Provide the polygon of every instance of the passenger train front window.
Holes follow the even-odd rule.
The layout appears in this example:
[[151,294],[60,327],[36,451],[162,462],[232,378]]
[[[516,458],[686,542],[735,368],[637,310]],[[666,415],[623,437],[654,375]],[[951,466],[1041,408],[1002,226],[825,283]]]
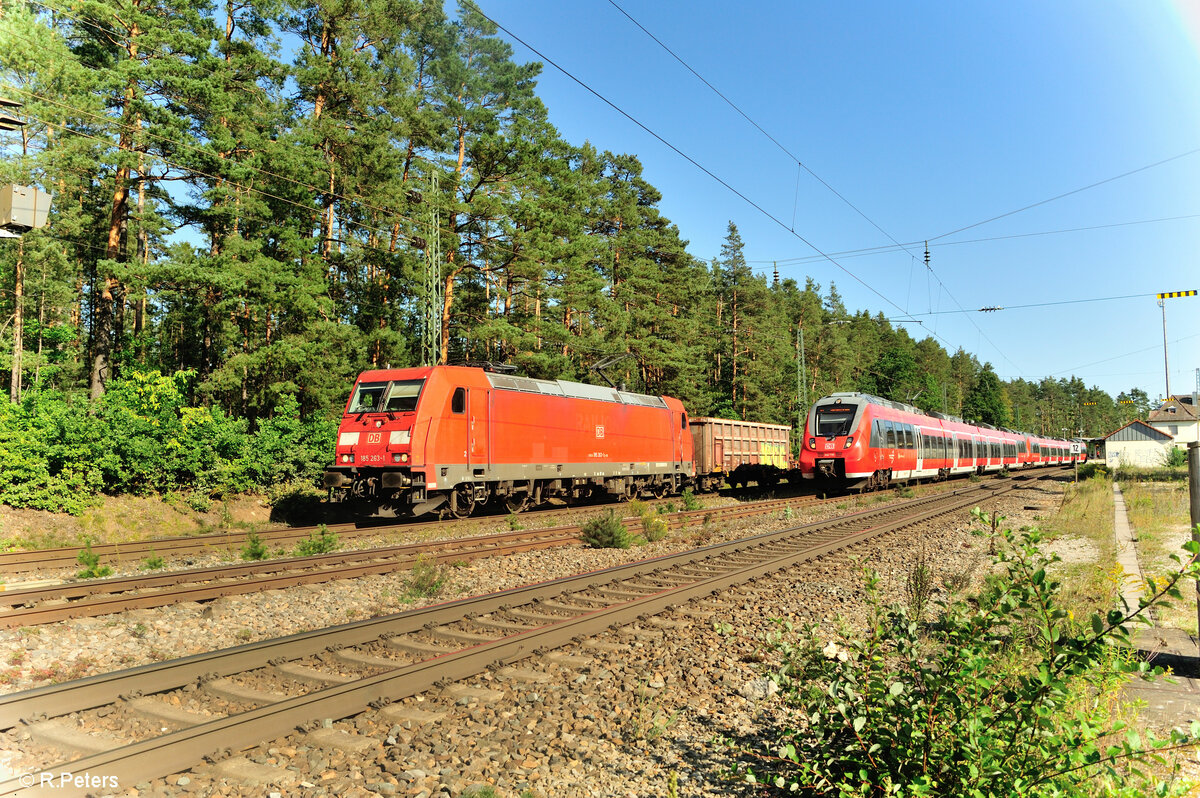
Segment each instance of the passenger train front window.
[[857,406],[836,404],[816,407],[816,434],[828,438],[844,436],[849,434]]

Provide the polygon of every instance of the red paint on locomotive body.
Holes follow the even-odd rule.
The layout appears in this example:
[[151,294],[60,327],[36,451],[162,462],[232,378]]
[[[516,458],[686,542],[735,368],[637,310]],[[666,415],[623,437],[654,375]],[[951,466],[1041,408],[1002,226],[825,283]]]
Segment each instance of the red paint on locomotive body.
[[923,411],[911,406],[862,393],[838,393],[818,400],[809,413],[801,446],[800,467],[804,479],[831,479],[853,488],[872,489],[885,487],[892,481],[940,479],[973,473],[985,473],[1082,460],[1078,445],[1062,439],[1050,438],[969,423],[955,417]]
[[325,483],[333,501],[361,500],[381,515],[405,515],[445,509],[455,516],[467,515],[484,502],[502,501],[514,512],[531,502],[606,494],[620,498],[673,493],[688,485],[694,472],[692,441],[685,409],[677,399],[630,393],[581,383],[528,379],[460,365],[368,371],[360,374],[345,408],[333,466],[326,470]]

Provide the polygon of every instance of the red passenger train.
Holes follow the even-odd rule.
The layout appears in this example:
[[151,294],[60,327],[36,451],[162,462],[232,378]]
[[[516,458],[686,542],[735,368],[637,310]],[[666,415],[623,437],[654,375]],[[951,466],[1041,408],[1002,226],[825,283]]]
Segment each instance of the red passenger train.
[[455,517],[466,517],[479,506],[493,502],[515,513],[530,503],[602,496],[624,500],[638,495],[661,496],[680,491],[694,477],[693,442],[686,413],[679,400],[560,380],[532,379],[467,365],[366,371],[360,375],[349,398],[339,431],[334,464],[323,474],[332,502],[356,502],[368,514],[392,516],[444,511]]
[[966,422],[958,418],[861,393],[836,393],[817,401],[808,415],[800,457],[800,466],[804,479],[828,479],[850,489],[874,490],[886,487],[890,482],[923,479],[944,479],[952,476],[1084,461],[1086,455],[1077,441],[1045,437]]

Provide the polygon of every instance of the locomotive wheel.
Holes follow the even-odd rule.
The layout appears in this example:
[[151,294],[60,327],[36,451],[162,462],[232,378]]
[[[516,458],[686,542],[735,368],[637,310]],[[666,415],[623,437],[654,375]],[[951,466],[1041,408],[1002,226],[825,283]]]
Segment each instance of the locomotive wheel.
[[468,484],[460,484],[454,488],[450,495],[448,506],[449,512],[452,517],[461,519],[470,516],[474,509],[475,504],[472,486]]
[[510,495],[505,500],[505,506],[509,513],[515,514],[521,512],[528,506],[529,500],[528,492],[517,495]]
[[655,497],[659,499],[665,498],[670,492],[670,487],[668,483],[664,481],[664,482],[655,483],[652,487],[652,492]]

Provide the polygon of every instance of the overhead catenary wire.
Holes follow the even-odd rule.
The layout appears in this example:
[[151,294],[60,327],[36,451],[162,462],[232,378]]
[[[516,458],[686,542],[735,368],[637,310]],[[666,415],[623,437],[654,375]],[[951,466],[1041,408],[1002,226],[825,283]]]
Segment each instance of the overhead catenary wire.
[[1124,178],[1195,154],[1200,152],[1200,146],[1187,151],[1122,173],[1024,206],[954,230],[931,237],[929,241],[934,241],[1005,218],[1018,214],[1023,212]]
[[[608,2],[746,120],[827,189],[892,242],[896,246],[906,251],[915,263],[917,256],[840,192],[817,174],[744,111],[624,9],[614,0]],[[943,291],[961,308],[961,304],[933,269],[929,262],[927,241],[924,263],[927,273],[936,280]],[[1020,369],[1007,355],[969,316],[970,322],[999,355],[1016,368]],[[792,226],[787,229],[794,234],[796,207],[794,203]],[[911,271],[909,290],[911,294]],[[797,202],[799,185],[797,181]]]
[[[480,10],[482,16],[514,40],[548,63],[575,83],[701,171],[756,210],[762,215],[791,234],[818,253],[826,260],[889,305],[904,314],[905,310],[895,302],[831,257],[801,234],[793,230],[784,222],[659,134],[593,88],[581,79],[491,17]],[[947,346],[953,345],[935,332],[931,334]]]
[[[987,243],[998,241],[1109,229],[1147,224],[1200,219],[1200,214],[1186,214],[1166,217],[1042,231],[941,242],[939,246],[943,247],[967,244]],[[893,252],[900,248],[893,245],[882,245],[874,247],[840,251],[829,253],[837,257],[846,258],[862,257]],[[748,260],[749,263],[801,264],[811,262],[818,262],[823,259],[819,256],[806,255],[789,258],[780,258],[765,260]],[[919,241],[909,242],[910,246],[920,245]]]
[[1007,305],[991,306],[975,309],[971,311],[935,311],[905,314],[912,317],[954,314],[966,312],[982,312],[987,313],[1003,311],[1087,303],[1151,297],[1157,296],[1153,292],[1105,297],[1050,301],[1038,303],[1028,303],[1013,305]]

